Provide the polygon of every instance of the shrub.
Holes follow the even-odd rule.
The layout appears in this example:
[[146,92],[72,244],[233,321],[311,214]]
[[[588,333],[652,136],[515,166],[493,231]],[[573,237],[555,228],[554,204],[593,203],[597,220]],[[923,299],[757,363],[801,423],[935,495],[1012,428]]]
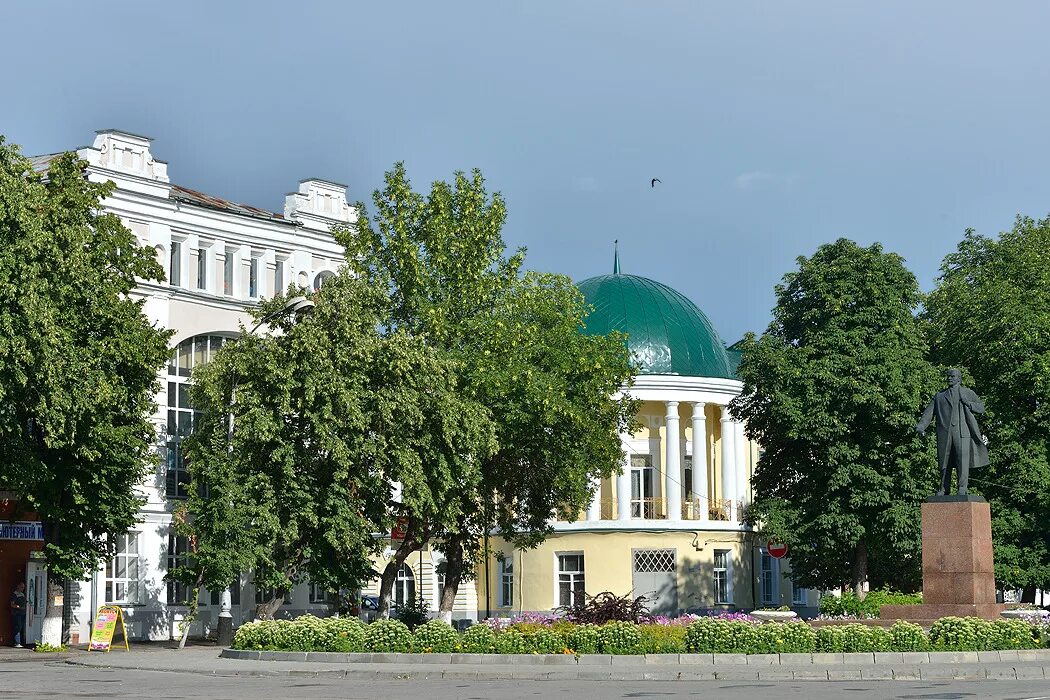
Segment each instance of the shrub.
[[266,620],[250,622],[240,626],[235,633],[232,648],[237,649],[262,650],[283,650],[292,649],[290,632],[291,622],[286,620]]
[[638,653],[640,645],[641,637],[638,627],[634,622],[617,621],[601,626],[598,631],[599,643],[599,652],[609,654],[631,654]]
[[529,653],[528,645],[524,635],[519,631],[512,629],[508,629],[496,634],[494,645],[495,652],[499,654],[522,654]]
[[758,625],[749,622],[720,620],[705,618],[690,625],[686,633],[685,642],[687,653],[750,653],[759,646]]
[[931,626],[929,637],[931,648],[935,650],[973,651],[982,650],[986,641],[987,633],[979,623],[986,622],[982,620],[975,622],[976,618],[945,617],[938,620]]
[[816,650],[816,632],[806,623],[797,621],[784,623],[765,623],[756,628],[758,647],[751,653],[809,653]]
[[990,636],[988,650],[1005,650],[1032,649],[1039,647],[1039,641],[1036,637],[1039,631],[1029,623],[1022,620],[998,620],[991,623]]
[[646,624],[638,626],[640,637],[640,651],[647,654],[670,653],[685,653],[685,636],[687,628],[683,626],[669,625]]
[[565,643],[561,636],[545,626],[523,634],[524,641],[526,646],[526,653],[547,654],[555,654],[562,653],[565,649]]
[[891,637],[888,631],[881,628],[858,624],[825,626],[819,629],[816,634],[816,652],[842,652],[846,653],[863,652],[890,651],[892,644]]
[[571,649],[578,654],[593,654],[598,652],[599,644],[599,629],[596,625],[582,624],[573,627],[565,636],[567,648]]
[[648,599],[644,596],[632,597],[628,595],[624,596],[617,596],[607,590],[594,596],[583,596],[575,605],[564,608],[566,618],[574,623],[600,625],[614,621],[639,623],[652,621],[652,615],[647,605]]
[[488,626],[483,624],[475,624],[468,628],[462,636],[461,641],[462,650],[466,653],[493,653],[495,650],[496,633]]
[[449,653],[454,651],[459,639],[458,633],[448,624],[441,620],[434,619],[422,624],[414,630],[417,650],[426,653]]
[[425,623],[429,620],[429,610],[427,601],[425,597],[413,595],[403,605],[395,606],[397,618],[411,630]]
[[929,647],[929,641],[921,626],[901,620],[893,624],[888,631],[890,638],[891,651],[899,652],[916,651],[927,651]]
[[844,592],[841,597],[829,595],[823,597],[820,602],[820,614],[832,617],[848,616],[860,618],[879,618],[881,605],[908,605],[919,604],[923,601],[920,593],[910,594],[892,591],[888,589],[882,589],[869,592],[862,601],[852,592]]
[[364,647],[367,652],[411,652],[415,644],[414,635],[404,623],[399,620],[391,619],[381,619],[373,622],[366,627],[364,633]]

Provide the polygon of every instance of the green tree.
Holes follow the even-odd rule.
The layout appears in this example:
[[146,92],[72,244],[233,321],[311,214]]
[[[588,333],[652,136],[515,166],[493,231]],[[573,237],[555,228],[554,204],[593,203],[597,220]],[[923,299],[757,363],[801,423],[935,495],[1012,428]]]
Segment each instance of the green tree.
[[833,588],[849,582],[859,594],[871,574],[899,587],[917,587],[920,575],[919,503],[928,496],[936,479],[930,445],[918,438],[912,426],[936,383],[936,372],[925,358],[927,347],[914,313],[922,298],[916,281],[897,254],[885,253],[878,244],[864,249],[848,239],[821,246],[811,258],[799,257],[797,270],[788,273],[776,288],[777,301],[770,326],[759,339],[750,333],[743,343],[739,375],[745,387],[732,406],[733,415],[746,421],[748,435],[764,449],[754,474],[755,501],[750,516],[770,536],[791,545],[793,580],[804,587]]
[[[278,333],[261,337],[246,333],[223,347],[212,362],[194,372],[193,399],[202,416],[188,445],[192,477],[187,525],[195,541],[194,563],[181,576],[210,588],[223,588],[243,570],[254,569],[257,586],[274,592],[257,610],[260,617],[272,617],[294,584],[306,578],[331,590],[357,587],[372,576],[371,559],[380,546],[373,533],[389,530],[393,484],[401,484],[403,497],[429,512],[448,506],[439,495],[469,481],[473,469],[459,446],[491,443],[488,421],[476,405],[460,400],[450,365],[418,339],[399,329],[382,335],[378,331],[383,295],[380,289],[346,274],[339,274],[313,295],[314,312],[300,318],[276,317],[269,324]],[[277,298],[260,306],[258,318],[269,317],[288,300]],[[228,430],[232,410],[234,430]]]
[[499,193],[488,195],[480,172],[456,173],[454,183],[434,182],[427,197],[413,191],[402,164],[387,174],[384,189],[373,194],[376,215],[369,217],[361,205],[358,226],[335,233],[347,252],[348,267],[356,274],[389,291],[384,328],[405,330],[419,337],[454,365],[463,398],[482,406],[496,434],[495,448],[471,452],[475,475],[447,495],[455,501],[436,518],[406,498],[396,508],[408,531],[381,577],[381,608],[385,609],[396,573],[407,556],[432,540],[446,555],[445,589],[439,609],[448,618],[460,582],[469,578],[479,557],[481,537],[496,525],[502,536],[522,546],[536,544],[549,532],[549,519],[560,509],[575,514],[590,501],[590,480],[616,471],[622,456],[617,433],[633,419],[633,405],[627,398],[612,398],[633,376],[628,354],[621,337],[588,337],[579,333],[587,310],[581,295],[565,276],[521,273],[524,250],[508,255],[501,233],[507,210]]
[[61,641],[61,608],[53,604],[65,579],[79,580],[111,554],[112,537],[131,528],[142,500],[136,489],[156,466],[152,420],[158,386],[157,373],[167,359],[169,332],[154,327],[142,312],[143,301],[132,294],[138,280],[161,280],[164,276],[151,248],[141,246],[115,215],[103,213],[101,203],[113,191],[114,184],[90,182],[85,175],[86,164],[70,152],[54,158],[46,174],[36,173],[27,159],[0,137],[0,406],[0,485],[13,492],[21,506],[38,514],[44,526],[49,583],[43,642],[58,645]]
[[925,316],[929,323],[932,355],[939,364],[967,369],[988,409],[984,423],[989,439],[990,467],[971,473],[971,484],[991,501],[997,580],[1004,585],[1024,589],[1026,602],[1034,602],[1034,589],[1050,587],[1050,339],[1050,218],[1036,221],[1019,216],[1012,230],[992,239],[968,231],[955,252],[945,256],[936,288],[930,295]]

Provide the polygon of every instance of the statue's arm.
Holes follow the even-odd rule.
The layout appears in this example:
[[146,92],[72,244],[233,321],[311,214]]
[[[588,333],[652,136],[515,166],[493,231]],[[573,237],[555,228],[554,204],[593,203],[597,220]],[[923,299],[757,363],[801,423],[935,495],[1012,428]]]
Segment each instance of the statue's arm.
[[922,433],[928,428],[933,418],[934,403],[932,400],[925,409],[918,423],[916,424],[915,428],[917,432]]
[[971,410],[974,414],[982,414],[986,411],[984,405],[980,398],[972,390],[968,390],[962,395],[961,399],[965,406]]

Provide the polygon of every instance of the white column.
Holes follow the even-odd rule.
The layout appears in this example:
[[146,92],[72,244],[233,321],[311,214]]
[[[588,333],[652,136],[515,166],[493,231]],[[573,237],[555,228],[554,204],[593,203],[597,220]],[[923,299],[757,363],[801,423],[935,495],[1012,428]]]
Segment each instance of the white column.
[[665,500],[668,520],[678,521],[682,519],[682,468],[680,454],[681,441],[677,401],[667,401],[666,406],[666,416],[664,454],[665,488]]
[[721,469],[722,483],[722,500],[730,502],[729,520],[736,520],[735,508],[731,505],[736,502],[736,484],[735,433],[732,420],[727,406],[721,406],[721,418],[720,422],[721,428],[722,465]]
[[601,479],[596,476],[591,480],[592,499],[587,509],[586,517],[588,521],[599,521],[601,518]]
[[616,487],[617,519],[620,521],[629,521],[631,518],[631,475],[630,454],[625,440],[621,439],[621,443],[625,450],[624,461],[622,467],[622,473],[616,477]]
[[747,441],[744,432],[744,426],[742,422],[735,422],[734,424],[736,467],[736,491],[737,499],[746,504],[748,501],[748,481],[747,464],[748,456]]
[[706,404],[702,402],[694,402],[692,406],[692,462],[691,485],[695,505],[694,519],[705,521],[709,520],[708,501],[707,456],[707,438],[705,408]]

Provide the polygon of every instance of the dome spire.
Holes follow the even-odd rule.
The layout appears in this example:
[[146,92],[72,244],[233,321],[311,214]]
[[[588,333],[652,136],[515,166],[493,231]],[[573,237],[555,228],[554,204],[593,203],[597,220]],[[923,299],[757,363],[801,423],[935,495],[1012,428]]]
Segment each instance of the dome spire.
[[622,274],[621,273],[618,252],[618,239],[614,241],[614,257],[613,274],[616,275]]

